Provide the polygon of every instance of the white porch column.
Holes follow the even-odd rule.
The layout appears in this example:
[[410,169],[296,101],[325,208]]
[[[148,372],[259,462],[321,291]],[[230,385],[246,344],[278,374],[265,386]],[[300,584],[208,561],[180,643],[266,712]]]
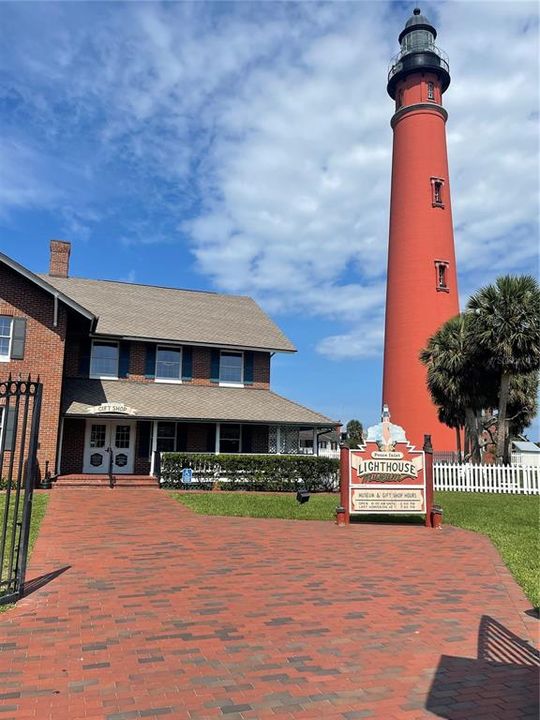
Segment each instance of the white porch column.
[[215,455],[219,454],[220,450],[220,429],[221,425],[218,421],[216,424],[215,441]]
[[318,437],[317,432],[317,428],[313,427],[313,453],[315,456],[319,456]]
[[281,451],[281,426],[278,425],[276,431],[276,443],[277,447],[276,450],[277,454],[282,454]]
[[157,449],[157,431],[158,421],[153,421],[152,428],[151,456],[150,475],[153,476],[154,474],[155,456],[155,452]]

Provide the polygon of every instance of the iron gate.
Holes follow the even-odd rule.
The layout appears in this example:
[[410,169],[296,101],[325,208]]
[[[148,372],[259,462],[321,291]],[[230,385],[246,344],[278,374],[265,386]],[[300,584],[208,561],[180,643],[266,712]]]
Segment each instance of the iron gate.
[[42,384],[38,381],[10,379],[0,382],[0,486],[3,490],[0,494],[0,604],[17,601],[23,595],[28,551],[33,492],[37,469],[36,458],[42,394]]

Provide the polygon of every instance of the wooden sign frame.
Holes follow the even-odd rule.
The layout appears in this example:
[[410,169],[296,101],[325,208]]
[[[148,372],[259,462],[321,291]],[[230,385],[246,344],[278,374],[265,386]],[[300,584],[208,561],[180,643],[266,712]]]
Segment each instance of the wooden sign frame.
[[340,491],[342,520],[348,525],[351,516],[362,515],[424,515],[426,527],[433,527],[433,506],[432,449],[430,436],[426,434],[423,449],[419,451],[405,439],[392,443],[392,447],[381,448],[381,443],[369,441],[354,449],[341,445]]

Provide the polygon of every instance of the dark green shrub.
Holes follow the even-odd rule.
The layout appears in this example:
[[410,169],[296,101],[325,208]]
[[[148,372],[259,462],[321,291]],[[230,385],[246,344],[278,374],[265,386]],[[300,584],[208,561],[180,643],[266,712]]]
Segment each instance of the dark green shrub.
[[[191,453],[162,453],[160,482],[162,487],[189,489],[212,489],[213,484],[219,482],[222,489],[233,490],[286,492],[296,491],[301,485],[311,492],[328,492],[337,491],[339,484],[339,460],[316,456],[294,455],[199,454]],[[182,471],[185,467],[193,470],[193,481],[189,484],[182,483]]]

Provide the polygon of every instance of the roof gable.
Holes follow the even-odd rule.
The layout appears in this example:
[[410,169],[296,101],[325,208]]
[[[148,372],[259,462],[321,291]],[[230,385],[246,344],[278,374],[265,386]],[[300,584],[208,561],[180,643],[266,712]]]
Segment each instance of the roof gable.
[[66,305],[81,315],[85,317],[93,323],[97,320],[92,312],[72,298],[64,294],[60,289],[53,285],[45,279],[46,276],[38,275],[32,272],[5,254],[0,252],[0,263],[2,263],[29,281],[42,289],[53,297],[61,301]]
[[97,317],[96,334],[214,346],[240,347],[271,351],[294,352],[295,347],[252,298],[248,297],[134,284],[111,281],[52,277],[40,275],[47,278],[47,282],[91,311]]

